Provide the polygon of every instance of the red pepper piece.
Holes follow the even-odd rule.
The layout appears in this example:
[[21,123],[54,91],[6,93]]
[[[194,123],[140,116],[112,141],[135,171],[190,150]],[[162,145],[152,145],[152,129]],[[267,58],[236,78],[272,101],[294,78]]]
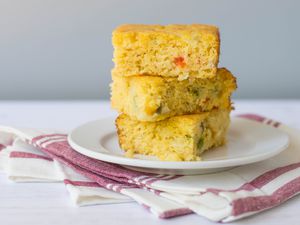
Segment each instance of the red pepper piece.
[[185,60],[184,57],[180,56],[179,57],[175,57],[174,60],[175,65],[182,68],[186,66]]

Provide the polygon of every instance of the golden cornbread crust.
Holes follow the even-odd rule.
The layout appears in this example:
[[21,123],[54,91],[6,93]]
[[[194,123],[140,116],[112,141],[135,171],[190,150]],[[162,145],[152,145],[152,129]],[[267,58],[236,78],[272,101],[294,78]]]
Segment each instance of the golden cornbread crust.
[[144,121],[159,121],[174,116],[206,112],[215,109],[227,108],[231,105],[230,97],[232,93],[236,88],[236,79],[226,68],[218,69],[217,76],[207,79],[196,78],[192,80],[190,79],[179,81],[175,78],[171,78],[155,76],[139,76],[125,77],[118,75],[114,70],[112,73],[113,82],[111,85],[111,104],[114,109],[118,110],[118,112],[127,114],[133,119]]
[[212,25],[200,24],[195,24],[185,25],[179,24],[161,25],[157,24],[152,25],[138,24],[123,24],[116,28],[114,32],[153,32],[168,33],[172,33],[176,35],[192,33],[193,31],[197,31],[211,33],[215,35],[219,35],[219,31],[218,27]]
[[113,32],[112,40],[114,48],[114,54],[115,70],[123,76],[152,75],[168,77],[177,77],[181,80],[190,77],[200,77],[204,78],[216,76],[217,66],[219,58],[220,44],[219,32],[218,28],[214,26],[198,24],[184,25],[153,25],[127,24],[119,27]]
[[143,122],[135,120],[124,114],[121,114],[116,120],[116,124],[119,140],[120,147],[125,151],[128,157],[133,157],[134,154],[139,154],[156,156],[159,159],[165,161],[191,161],[200,160],[200,155],[207,150],[225,144],[226,140],[226,134],[230,120],[230,109],[224,109],[220,110],[214,110],[210,112],[198,114],[179,116],[172,117],[158,122]]

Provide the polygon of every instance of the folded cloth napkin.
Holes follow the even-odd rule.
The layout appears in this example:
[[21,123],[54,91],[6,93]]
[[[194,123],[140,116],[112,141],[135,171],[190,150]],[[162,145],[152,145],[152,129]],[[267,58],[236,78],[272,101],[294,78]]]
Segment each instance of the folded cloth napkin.
[[55,132],[30,129],[19,129],[7,127],[0,127],[0,168],[8,175],[9,179],[18,182],[64,182],[72,200],[78,205],[84,205],[135,201],[144,206],[160,218],[166,218],[188,214],[194,212],[213,221],[224,222],[229,222],[269,209],[282,203],[300,192],[300,144],[298,131],[276,122],[257,115],[247,114],[240,117],[250,119],[273,126],[286,132],[290,137],[290,144],[289,148],[273,158],[260,162],[235,168],[222,172],[211,174],[187,176],[161,175],[154,175],[130,170],[114,164],[104,162],[87,157],[73,150],[67,142],[67,135]]

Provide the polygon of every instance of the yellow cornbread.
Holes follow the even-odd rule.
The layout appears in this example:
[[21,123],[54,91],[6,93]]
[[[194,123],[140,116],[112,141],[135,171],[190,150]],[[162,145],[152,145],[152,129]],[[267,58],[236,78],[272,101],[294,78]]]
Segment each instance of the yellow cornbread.
[[119,138],[120,147],[125,151],[127,156],[131,157],[135,154],[139,154],[156,156],[158,159],[166,161],[192,161],[199,160],[201,153],[213,147],[223,145],[226,141],[226,133],[230,120],[229,114],[231,109],[223,109],[221,110],[214,110],[210,112],[197,114],[171,117],[165,120],[154,122],[143,122],[132,119],[128,116],[122,113],[116,120],[116,125]]
[[219,58],[220,41],[218,28],[214,26],[197,24],[185,25],[151,25],[127,24],[119,26],[113,33],[112,41],[114,48],[114,57],[115,69],[117,73],[123,76],[144,75],[151,75],[169,77],[177,77],[181,80],[190,77],[200,77],[204,78],[216,76],[217,66]]
[[120,76],[114,72],[112,75],[113,82],[111,85],[111,101],[112,107],[120,112],[128,115],[133,119],[144,121],[158,121],[173,116],[198,113],[209,111],[216,108],[228,108],[230,105],[230,97],[232,93],[236,88],[236,81],[234,76],[225,68],[218,69],[217,76],[210,79],[203,79],[199,78],[191,80],[189,79],[179,81],[175,78],[169,78],[156,76],[138,76],[126,77]]

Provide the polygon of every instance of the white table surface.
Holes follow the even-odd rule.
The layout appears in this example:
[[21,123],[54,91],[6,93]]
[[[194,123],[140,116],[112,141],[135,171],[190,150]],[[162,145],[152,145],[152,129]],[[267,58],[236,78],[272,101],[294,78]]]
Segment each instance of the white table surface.
[[[159,224],[167,225],[168,224],[202,225],[209,224],[215,224],[195,214],[166,220],[158,219],[148,212],[142,207],[135,203],[129,203],[91,206],[78,208],[72,205],[67,192],[63,184],[59,183],[20,183],[16,184],[7,180],[4,174],[0,174],[0,225],[21,224],[39,225],[48,224],[67,224],[78,225],[101,224],[105,225],[120,224],[138,225]],[[60,128],[64,130],[69,130],[82,123],[103,117],[116,115],[116,113],[110,109],[109,103],[104,101],[44,101],[40,102],[34,101],[29,102],[15,101],[0,101],[0,125],[6,125],[24,127],[47,128]],[[258,101],[254,100],[235,101],[236,110],[232,114],[249,113],[257,113],[274,119],[300,129],[300,100],[262,100]],[[279,224],[300,224],[300,216],[299,212],[300,204],[300,197],[295,197],[284,204],[273,209],[252,217],[231,224],[270,224],[274,225]]]

